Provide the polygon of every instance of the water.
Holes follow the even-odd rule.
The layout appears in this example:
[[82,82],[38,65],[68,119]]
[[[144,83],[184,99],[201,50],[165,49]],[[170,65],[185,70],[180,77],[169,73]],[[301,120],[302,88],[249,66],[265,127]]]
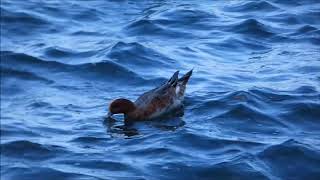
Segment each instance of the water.
[[[187,1],[106,1],[102,0],[88,1],[71,1],[1,0],[1,180],[85,179],[280,179],[320,179],[320,171],[320,2],[316,0],[292,1],[287,0]],[[192,68],[194,72],[186,93],[184,117],[152,122],[140,122],[128,127],[123,127],[122,116],[117,116],[117,122],[104,121],[108,105],[112,99],[123,97],[134,100],[142,93],[164,82],[176,69],[184,73]]]

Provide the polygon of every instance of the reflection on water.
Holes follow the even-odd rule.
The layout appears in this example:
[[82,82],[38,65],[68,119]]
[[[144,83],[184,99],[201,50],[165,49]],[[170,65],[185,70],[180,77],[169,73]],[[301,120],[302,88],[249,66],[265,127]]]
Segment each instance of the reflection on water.
[[[117,120],[111,117],[105,117],[103,123],[106,129],[107,133],[108,134],[112,137],[116,137],[125,136],[125,137],[138,136],[139,134],[139,123],[143,123],[152,127],[152,128],[156,128],[163,131],[174,131],[179,128],[184,126],[185,125],[185,121],[181,120],[184,118],[179,117],[167,118],[165,119],[163,118],[151,121],[147,121],[135,122],[129,124],[124,122],[125,121],[119,122],[119,119]],[[124,123],[122,125],[118,124],[120,123]]]

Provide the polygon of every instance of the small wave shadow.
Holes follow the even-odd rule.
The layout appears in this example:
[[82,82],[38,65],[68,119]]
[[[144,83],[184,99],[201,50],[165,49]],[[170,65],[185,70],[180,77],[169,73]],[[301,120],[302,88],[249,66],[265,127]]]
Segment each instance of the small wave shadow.
[[146,125],[151,128],[156,128],[157,130],[164,131],[174,131],[181,127],[183,127],[186,123],[182,119],[182,117],[170,117],[158,119],[155,119],[151,121],[143,121],[131,123],[130,124],[126,123],[120,124],[121,122],[113,118],[104,117],[103,125],[105,126],[106,130],[107,133],[113,137],[118,137],[131,138],[133,137],[142,136],[142,131],[146,130],[145,125]]

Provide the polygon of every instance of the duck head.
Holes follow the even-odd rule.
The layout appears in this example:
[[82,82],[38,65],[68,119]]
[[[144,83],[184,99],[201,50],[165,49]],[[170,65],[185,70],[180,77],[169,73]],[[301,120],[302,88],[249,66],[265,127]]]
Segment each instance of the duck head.
[[134,111],[136,109],[135,104],[131,101],[126,99],[120,98],[122,99],[117,99],[112,102],[109,107],[108,117],[110,117],[114,114],[125,114],[125,115],[129,113]]

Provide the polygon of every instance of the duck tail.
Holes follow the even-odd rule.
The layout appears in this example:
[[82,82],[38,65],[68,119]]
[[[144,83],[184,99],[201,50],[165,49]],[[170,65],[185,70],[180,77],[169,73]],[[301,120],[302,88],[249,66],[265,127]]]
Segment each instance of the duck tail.
[[178,78],[179,72],[180,71],[176,71],[173,75],[168,81],[168,84],[171,86],[175,87],[177,84],[179,80]]
[[180,83],[185,86],[188,82],[188,81],[190,78],[192,74],[193,70],[192,68],[189,72],[188,72],[182,77],[178,80],[178,83]]
[[184,99],[184,95],[186,87],[186,85],[188,82],[192,74],[193,70],[193,69],[188,72],[182,77],[178,80],[178,85],[176,89],[176,93],[180,99]]

